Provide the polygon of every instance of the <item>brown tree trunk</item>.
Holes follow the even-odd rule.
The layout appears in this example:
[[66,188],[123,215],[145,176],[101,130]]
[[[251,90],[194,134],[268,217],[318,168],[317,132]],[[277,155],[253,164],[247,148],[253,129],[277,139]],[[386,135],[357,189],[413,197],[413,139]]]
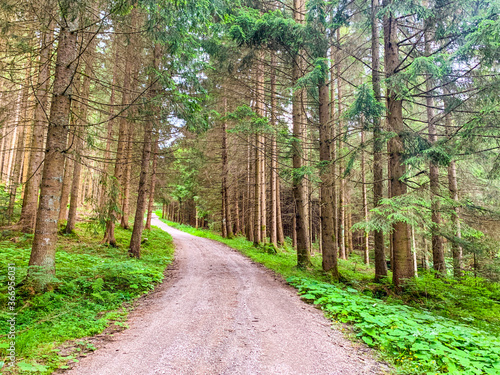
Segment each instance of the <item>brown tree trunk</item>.
[[79,197],[81,181],[82,161],[82,156],[84,148],[84,139],[86,131],[88,112],[88,104],[90,92],[90,84],[94,69],[93,64],[95,51],[97,40],[94,33],[83,38],[84,44],[88,43],[87,48],[86,61],[83,74],[83,80],[81,94],[79,120],[77,120],[79,127],[75,132],[76,139],[75,142],[75,155],[71,193],[70,205],[67,224],[65,228],[65,233],[72,233],[75,229],[77,218],[77,210],[79,203]]
[[[366,223],[368,220],[368,205],[367,192],[366,181],[365,152],[364,150],[365,134],[363,130],[361,132],[361,139],[362,149],[361,164],[362,186],[363,213],[363,218]],[[363,242],[362,246],[365,264],[368,265],[370,264],[369,251],[369,231],[363,231]]]
[[[391,197],[397,197],[405,194],[407,189],[405,183],[401,180],[407,170],[403,160],[402,154],[404,150],[403,145],[404,128],[402,111],[403,109],[403,101],[397,98],[397,94],[393,87],[389,86],[387,90],[387,122],[390,130],[398,135],[390,140],[389,144],[391,179]],[[411,250],[410,246],[408,225],[404,222],[397,222],[393,224],[393,234],[392,232],[394,251],[393,282],[398,289],[406,278],[413,278],[413,267]],[[385,64],[386,78],[389,79],[395,74],[400,62],[399,57],[399,50],[397,36],[397,20],[392,12],[388,11],[384,16],[384,38]],[[393,0],[384,0],[384,5],[388,6],[392,4]]]
[[40,202],[37,214],[36,226],[29,266],[37,267],[36,271],[30,272],[29,276],[36,289],[43,289],[49,279],[46,275],[55,274],[55,256],[57,237],[57,224],[60,208],[60,196],[64,167],[64,152],[66,147],[71,103],[72,85],[77,63],[77,34],[78,24],[77,17],[73,18],[73,9],[65,9],[66,18],[60,22],[60,30],[55,74],[46,149],[44,166],[41,185]]
[[[433,224],[431,229],[432,233],[433,268],[441,274],[446,275],[446,267],[444,253],[443,239],[438,233],[441,223],[440,205],[439,198],[440,194],[439,181],[439,169],[437,164],[431,160],[429,167],[429,171],[431,203],[432,221]],[[434,101],[431,95],[433,88],[431,76],[428,75],[426,82],[426,104],[429,140],[430,144],[433,145],[437,142],[437,133],[434,115]],[[431,46],[432,38],[429,26],[426,21],[426,30],[424,34],[425,42],[425,52],[427,56],[431,56]]]
[[[131,75],[132,75],[133,60],[135,52],[135,46],[131,39],[125,50],[125,64],[123,82],[122,98],[121,105],[124,111],[121,115],[119,123],[119,131],[116,155],[113,186],[111,187],[112,193],[110,197],[112,201],[110,204],[111,207],[120,206],[120,193],[125,173],[126,145],[128,141],[128,122],[126,114],[128,111],[126,109],[130,104]],[[114,229],[115,223],[111,224],[107,223],[105,236],[102,242],[114,245],[109,241],[114,239]],[[131,12],[131,30],[135,33],[138,16],[135,5]],[[119,215],[119,213],[113,209],[110,210],[108,221],[116,221]],[[114,244],[117,244],[115,239]]]
[[17,107],[16,123],[17,131],[15,143],[13,141],[13,155],[12,162],[13,166],[11,168],[9,182],[9,202],[6,214],[8,222],[12,222],[12,217],[14,210],[15,201],[22,171],[21,167],[23,154],[24,154],[24,142],[25,126],[24,121],[25,119],[23,115],[28,104],[28,93],[29,83],[28,78],[30,75],[30,69],[28,68],[26,72],[26,80],[22,90],[19,93],[16,107]]
[[108,177],[112,172],[112,166],[110,154],[111,152],[111,146],[113,139],[113,129],[115,122],[115,117],[116,87],[118,83],[119,71],[118,66],[119,67],[121,56],[120,51],[121,51],[119,43],[119,34],[115,34],[113,41],[115,51],[113,76],[109,104],[109,115],[107,123],[106,142],[106,146],[104,154],[104,160],[105,164],[103,170],[102,182],[104,186],[102,187],[99,202],[99,207],[104,207],[106,198],[109,180]]
[[[222,224],[221,222],[222,232],[224,237],[232,238],[233,234],[231,220],[231,212],[229,196],[228,181],[228,155],[227,148],[228,150],[227,141],[227,123],[225,119],[222,122],[222,190]],[[227,99],[225,96],[223,99],[223,106],[224,116],[227,112]]]
[[285,244],[285,238],[283,229],[282,214],[281,195],[280,182],[279,175],[276,180],[277,210],[277,226],[278,244],[282,246],[286,245]]
[[[292,187],[296,210],[295,211],[295,225],[297,241],[297,267],[302,268],[311,266],[308,230],[306,196],[305,181],[302,177],[295,175],[292,182]],[[300,174],[304,163],[304,153],[302,141],[304,137],[305,118],[303,110],[305,91],[304,89],[299,89],[294,91],[292,101],[293,140],[291,145],[292,151],[292,165],[295,172]],[[295,85],[303,73],[303,61],[299,53],[294,58],[292,73],[292,84]],[[294,20],[300,24],[304,24],[305,6],[305,0],[294,0]]]
[[[344,154],[343,150],[344,146],[343,141],[344,133],[342,117],[343,109],[342,105],[343,95],[343,86],[341,78],[342,67],[341,66],[341,57],[337,50],[336,76],[337,84],[338,130],[337,134],[338,138],[338,152],[339,178],[340,178],[338,199],[339,199],[337,220],[338,230],[338,236],[337,237],[339,249],[339,257],[342,259],[347,259],[346,242],[346,228],[345,196],[346,184],[344,176]],[[337,29],[337,39],[340,39],[340,33]]]
[[[454,205],[452,214],[452,218],[454,229],[456,239],[461,240],[461,228],[459,210],[458,205],[459,201],[457,180],[456,163],[452,158],[448,167],[448,188],[450,197],[453,201]],[[462,275],[462,248],[456,241],[452,241],[451,246],[453,258],[453,270],[455,278],[460,278]],[[445,119],[445,126],[449,136],[451,136],[452,130],[452,121],[451,114],[446,114]]]
[[[61,189],[60,208],[58,222],[61,223],[67,219],[67,211],[71,189],[72,175],[74,168],[74,155],[69,155],[68,152],[74,153],[74,135],[70,132],[67,142],[67,152],[64,156],[65,160],[64,171],[64,176]],[[74,108],[78,106],[78,104],[72,106]]]
[[329,87],[325,81],[319,88],[319,110],[320,156],[320,162],[323,166],[321,173],[320,197],[321,201],[321,219],[322,267],[324,271],[331,273],[334,279],[338,279],[339,275],[337,265],[337,257],[338,251],[334,225],[334,202],[332,193],[334,176],[334,165],[331,158],[331,129],[328,129],[331,125],[329,109]]
[[[158,138],[156,138],[154,142],[153,157],[152,169],[149,195],[147,215],[145,229],[151,230],[151,224],[154,202],[154,198],[156,183],[157,162],[158,156]],[[197,213],[196,215],[196,224],[197,222]]]
[[125,229],[129,229],[129,222],[130,200],[130,189],[132,162],[132,157],[134,132],[134,128],[131,123],[128,123],[127,136],[127,145],[124,151],[125,156],[124,163],[124,173],[122,182],[123,194],[122,213],[120,226]]
[[[255,134],[255,183],[254,188],[255,188],[254,231],[254,237],[253,241],[255,246],[265,241],[265,195],[263,198],[262,189],[263,189],[262,184],[266,182],[262,180],[264,165],[264,159],[263,154],[264,152],[263,137],[259,129]],[[255,80],[255,108],[258,116],[264,116],[264,75],[263,66],[260,62],[256,67]],[[259,57],[262,59],[262,52]]]
[[[379,207],[381,199],[383,198],[383,157],[382,159],[383,141],[381,138],[381,121],[378,117],[374,122],[373,135],[373,178],[374,182],[373,189],[373,203],[374,207]],[[376,15],[378,10],[378,4],[379,0],[371,0],[371,22],[372,38],[371,42],[372,60],[372,87],[377,101],[381,103],[380,72],[379,35],[378,20]],[[387,276],[387,266],[385,252],[384,236],[383,231],[378,230],[374,232],[374,246],[375,268],[375,281],[379,281],[383,277]]]
[[[142,235],[144,224],[144,217],[146,206],[146,201],[148,190],[147,178],[149,173],[149,167],[151,156],[153,123],[156,123],[157,117],[156,111],[158,111],[159,107],[153,104],[151,113],[152,119],[146,122],[144,132],[144,141],[141,165],[136,209],[134,223],[129,251],[130,256],[137,258],[140,258],[140,248]],[[154,47],[153,56],[153,67],[158,70],[161,57],[161,51],[160,47],[157,43]],[[154,99],[158,93],[157,83],[153,83],[153,87],[151,89],[151,96]],[[152,78],[150,82],[154,82]]]
[[247,148],[247,207],[247,211],[245,212],[247,219],[247,225],[246,232],[247,240],[253,242],[254,238],[254,202],[254,190],[252,187],[252,170],[253,162],[252,164],[253,148],[250,139],[252,138],[248,135]]
[[[73,163],[73,175],[71,191],[70,203],[70,207],[68,211],[68,215],[67,224],[64,231],[68,234],[73,232],[75,228],[77,217],[78,200],[80,191],[82,163],[81,165],[81,152],[83,149],[83,142],[82,138],[83,134],[78,134],[78,132],[75,136],[75,159]],[[80,131],[84,131],[81,128]]]

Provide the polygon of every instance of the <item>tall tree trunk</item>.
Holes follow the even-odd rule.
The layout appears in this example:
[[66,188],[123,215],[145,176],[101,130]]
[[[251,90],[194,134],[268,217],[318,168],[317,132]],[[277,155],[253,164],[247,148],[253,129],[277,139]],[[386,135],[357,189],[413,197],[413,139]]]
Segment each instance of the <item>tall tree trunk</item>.
[[[146,121],[144,132],[144,140],[140,174],[137,201],[134,223],[130,244],[129,253],[132,257],[140,258],[140,248],[142,235],[144,224],[144,217],[146,206],[146,201],[148,190],[147,178],[149,171],[149,167],[151,156],[153,123],[156,123],[158,118],[156,112],[160,108],[157,104],[152,104],[151,113],[151,119]],[[161,57],[161,49],[159,44],[155,44],[153,54],[153,63],[152,65],[155,70],[158,70]],[[152,85],[151,92],[151,96],[153,100],[157,99],[156,97],[159,91],[157,83],[151,78]]]
[[339,275],[337,265],[337,257],[338,251],[334,225],[334,203],[332,191],[333,190],[334,170],[335,165],[332,161],[331,148],[331,127],[329,104],[329,87],[325,79],[319,87],[319,113],[320,153],[320,162],[323,166],[321,173],[320,197],[321,201],[320,205],[321,219],[322,267],[324,271],[331,273],[334,279],[338,279]]
[[[431,198],[432,226],[432,241],[433,267],[436,271],[444,275],[446,274],[446,267],[444,253],[443,239],[438,233],[441,223],[440,205],[439,198],[440,194],[439,181],[439,169],[437,163],[431,160],[429,167],[430,191]],[[431,76],[427,74],[426,85],[426,106],[428,127],[429,139],[430,144],[433,145],[437,142],[437,133],[434,115],[434,101],[432,97],[433,85]],[[432,34],[429,23],[426,21],[426,29],[424,33],[425,45],[425,52],[427,56],[431,56],[431,50]]]
[[73,174],[71,190],[70,202],[70,206],[68,212],[68,217],[66,226],[64,232],[68,234],[73,232],[75,228],[77,217],[78,200],[80,191],[81,179],[81,172],[82,168],[81,159],[81,152],[83,149],[83,139],[82,141],[83,134],[81,133],[83,130],[81,128],[75,136],[75,159],[73,162]]
[[279,245],[284,246],[285,244],[285,238],[283,228],[281,203],[281,199],[280,182],[279,176],[277,176],[276,183],[276,189],[277,211],[277,240]]
[[[303,109],[305,89],[294,90],[292,101],[293,140],[291,144],[292,152],[292,164],[295,174],[292,183],[292,187],[295,204],[295,226],[297,241],[297,266],[300,268],[309,267],[311,264],[308,232],[306,196],[305,185],[305,180],[300,176],[304,163],[304,154],[303,145],[301,142],[304,138],[304,131],[305,121]],[[303,73],[303,61],[299,53],[294,58],[292,73],[292,84],[295,85]],[[300,24],[304,24],[305,6],[305,0],[294,0],[294,20]]]
[[[131,79],[134,53],[135,51],[133,40],[130,40],[125,49],[125,64],[123,80],[123,85],[121,106],[125,112],[121,114],[119,125],[119,131],[114,173],[114,180],[110,189],[110,210],[103,242],[116,247],[116,242],[114,234],[114,226],[119,214],[113,207],[120,206],[120,194],[125,171],[125,159],[126,145],[128,141],[128,122],[125,109],[130,105],[131,90]],[[131,12],[131,30],[135,33],[138,16],[135,5]]]
[[28,78],[30,74],[29,66],[26,71],[26,79],[22,89],[19,93],[17,105],[17,113],[16,120],[17,134],[15,142],[13,142],[14,149],[13,150],[13,167],[12,165],[9,181],[9,202],[6,214],[9,224],[12,220],[12,217],[14,210],[15,201],[22,171],[21,167],[24,150],[25,119],[23,115],[28,104],[28,93],[29,83]]
[[[227,134],[227,121],[224,119],[222,122],[222,156],[222,199],[222,221],[221,225],[223,230],[223,236],[230,238],[234,236],[233,235],[231,220],[231,211],[229,198],[228,179],[228,157]],[[225,116],[227,112],[227,98],[228,97],[224,96],[223,101],[223,110]]]
[[[61,191],[60,208],[58,220],[60,224],[67,219],[67,208],[69,200],[71,189],[72,175],[74,168],[74,156],[69,155],[69,151],[74,154],[74,143],[75,139],[74,134],[70,133],[67,142],[67,151],[64,157],[65,158],[64,175]],[[72,105],[75,110],[77,106],[78,108],[78,103]],[[77,85],[78,80],[76,80],[74,85]],[[69,121],[74,121],[74,118]]]
[[[151,230],[151,224],[152,216],[154,205],[154,198],[156,183],[157,164],[158,156],[158,135],[154,141],[153,156],[152,171],[151,175],[150,188],[147,215],[145,229]],[[196,224],[198,223],[197,214],[196,212]]]
[[278,155],[276,135],[278,130],[276,129],[277,123],[276,108],[277,104],[276,95],[276,56],[275,52],[271,52],[270,90],[270,119],[273,130],[276,134],[273,134],[270,140],[271,146],[271,152],[270,156],[271,160],[270,177],[270,189],[271,187],[270,202],[270,243],[276,248],[278,245],[278,207],[279,203],[278,180]]
[[[365,134],[363,129],[361,132],[361,139],[362,149],[361,164],[362,186],[363,215],[364,222],[368,222],[368,201],[367,197],[366,176],[366,169],[365,162],[366,164],[364,147],[365,139]],[[369,231],[363,231],[363,246],[362,246],[365,264],[368,265],[370,264],[369,253]]]
[[122,182],[123,195],[122,210],[121,221],[120,226],[125,229],[129,229],[129,221],[130,201],[131,175],[133,150],[134,128],[129,121],[127,131],[127,140],[126,147],[124,151],[125,158],[124,159],[124,172]]
[[[264,150],[263,137],[260,130],[257,130],[255,134],[255,188],[254,235],[254,244],[257,245],[262,242],[265,242],[265,194],[263,198],[262,192],[265,181],[263,181],[264,157]],[[264,117],[264,76],[263,65],[260,61],[256,66],[255,81],[255,108],[258,116]],[[261,52],[258,58],[262,59],[263,55]]]
[[[60,23],[60,30],[53,90],[44,166],[41,185],[40,202],[37,214],[35,232],[29,264],[32,268],[29,277],[36,289],[43,289],[49,279],[46,275],[55,274],[55,256],[57,237],[57,225],[60,208],[60,196],[64,167],[64,152],[66,147],[71,103],[72,85],[75,74],[77,62],[77,37],[78,23],[77,18],[73,16],[74,12],[71,8],[63,10],[67,17]],[[65,3],[70,7],[71,3]]]
[[93,78],[95,50],[97,41],[95,30],[90,34],[83,38],[83,43],[87,49],[85,66],[83,73],[83,79],[79,109],[80,109],[78,124],[78,128],[75,132],[76,139],[75,142],[75,156],[71,192],[70,207],[68,213],[68,220],[65,229],[65,233],[72,233],[75,229],[77,218],[77,209],[79,204],[78,200],[80,191],[82,164],[82,156],[84,148],[84,139],[86,131],[88,112],[88,105],[90,90],[91,79]]
[[[336,72],[337,88],[338,134],[337,132],[338,140],[338,156],[339,176],[340,180],[339,187],[339,199],[337,221],[338,219],[338,235],[337,237],[339,249],[339,255],[341,259],[347,259],[346,242],[346,225],[345,198],[346,182],[344,176],[344,143],[343,141],[344,133],[342,117],[343,109],[342,105],[343,95],[343,86],[341,78],[342,71],[340,51],[337,51]],[[340,40],[340,31],[337,29],[337,39]]]
[[[405,183],[401,180],[407,170],[403,160],[402,154],[404,150],[403,145],[404,128],[402,111],[403,109],[403,102],[398,98],[397,91],[390,85],[387,89],[386,101],[387,111],[387,121],[389,130],[398,134],[390,140],[389,147],[391,178],[390,182],[391,188],[391,197],[397,197],[405,194],[407,189]],[[394,251],[393,278],[393,282],[398,289],[406,278],[413,278],[413,267],[409,236],[408,224],[404,222],[397,222],[393,224],[393,234],[392,232]],[[400,62],[399,57],[399,49],[397,37],[397,20],[393,12],[389,11],[384,14],[384,52],[386,78],[389,79],[395,74]],[[390,6],[394,2],[391,0],[383,0],[386,7]]]
[[[111,176],[112,172],[112,163],[110,162],[111,146],[113,139],[113,130],[115,122],[115,115],[116,89],[119,79],[120,71],[119,67],[121,58],[121,52],[119,40],[119,34],[115,34],[114,37],[113,42],[115,50],[113,76],[110,97],[108,106],[109,108],[109,116],[107,121],[106,144],[104,155],[104,163],[102,181],[103,185],[99,200],[99,207],[104,207],[107,194],[107,190],[109,181],[108,176]],[[120,28],[118,24],[116,28]]]
[[249,134],[247,144],[248,144],[247,151],[247,213],[246,211],[247,219],[247,239],[252,242],[254,241],[254,210],[255,206],[254,201],[254,194],[255,190],[251,187],[253,187],[252,175],[254,163],[252,163],[253,153],[254,148],[251,142],[251,137]]
[[[461,228],[459,210],[458,205],[459,201],[456,168],[456,162],[452,159],[448,167],[448,186],[450,198],[453,200],[454,205],[452,214],[452,218],[454,229],[456,239],[461,239]],[[453,258],[453,270],[455,278],[460,278],[462,275],[462,248],[456,241],[452,241],[451,246]],[[451,114],[447,113],[445,117],[445,126],[449,136],[451,136],[452,130],[452,121]]]
[[[384,143],[381,137],[381,121],[378,117],[374,122],[373,133],[373,178],[374,182],[373,189],[373,203],[374,207],[379,207],[381,199],[383,198],[383,158],[382,152]],[[379,41],[379,32],[377,15],[379,0],[371,0],[371,22],[372,38],[371,42],[372,64],[372,86],[376,100],[381,103],[380,72]],[[375,268],[375,280],[378,281],[383,277],[387,276],[387,266],[385,254],[384,234],[382,230],[376,230],[374,233],[374,246]]]

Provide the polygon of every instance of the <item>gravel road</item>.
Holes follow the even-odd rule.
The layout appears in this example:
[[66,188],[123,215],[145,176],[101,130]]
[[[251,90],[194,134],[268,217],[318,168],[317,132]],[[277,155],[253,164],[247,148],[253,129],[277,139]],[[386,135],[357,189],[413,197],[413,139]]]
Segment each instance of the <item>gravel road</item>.
[[323,317],[322,312],[300,300],[293,288],[285,284],[278,276],[224,245],[211,240],[195,237],[172,228],[155,218],[153,224],[173,235],[176,251],[176,269],[172,276],[154,297],[132,314],[128,323],[130,328],[116,335],[101,348],[79,362],[76,366],[64,374],[78,375],[195,374],[213,375],[220,374],[354,374],[381,374],[383,366],[371,357],[370,351],[343,338],[342,333],[332,329],[328,320]]

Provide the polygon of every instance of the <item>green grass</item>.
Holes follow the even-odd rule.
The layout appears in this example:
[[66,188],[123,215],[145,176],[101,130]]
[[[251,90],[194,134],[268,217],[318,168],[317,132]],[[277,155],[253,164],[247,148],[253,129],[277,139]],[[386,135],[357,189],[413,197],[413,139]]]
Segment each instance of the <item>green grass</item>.
[[168,224],[183,231],[197,236],[216,240],[240,251],[253,260],[281,274],[309,300],[319,305],[332,320],[351,324],[356,335],[370,346],[377,349],[396,366],[397,372],[411,374],[432,374],[443,373],[466,374],[500,374],[499,308],[500,290],[497,285],[478,278],[466,277],[460,281],[444,279],[436,279],[433,275],[427,274],[411,282],[402,295],[396,294],[388,279],[381,283],[373,283],[374,269],[370,266],[366,266],[358,256],[354,255],[348,261],[339,260],[339,269],[343,278],[343,284],[332,284],[328,275],[321,271],[321,257],[318,253],[312,257],[313,268],[308,270],[296,269],[296,253],[289,249],[281,249],[276,254],[270,246],[254,247],[253,243],[240,236],[228,239],[208,230],[199,229],[163,220]]
[[[116,228],[116,237],[120,246],[116,248],[101,245],[102,234],[94,232],[82,224],[78,224],[76,234],[60,236],[56,257],[57,280],[54,290],[33,296],[21,289],[17,292],[16,353],[19,360],[15,373],[49,373],[73,358],[72,355],[60,356],[58,347],[65,341],[77,339],[100,333],[113,322],[118,325],[124,325],[130,302],[150,290],[163,279],[163,272],[173,258],[173,247],[171,236],[156,228],[150,231],[144,231],[143,237],[148,239],[142,246],[142,256],[140,260],[128,257],[127,247],[132,231]],[[16,283],[21,282],[25,278],[31,248],[32,236],[11,232],[3,232],[0,245],[0,320],[4,322],[7,317],[7,267],[10,262],[16,264]],[[6,336],[7,326],[3,323],[0,329],[0,358],[5,358],[8,344]],[[82,341],[81,345],[88,345]]]

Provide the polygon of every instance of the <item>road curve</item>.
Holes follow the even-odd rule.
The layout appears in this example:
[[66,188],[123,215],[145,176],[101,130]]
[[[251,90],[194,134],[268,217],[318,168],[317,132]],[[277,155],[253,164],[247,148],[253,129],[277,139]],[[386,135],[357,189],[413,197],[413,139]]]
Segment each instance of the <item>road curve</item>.
[[228,374],[312,374],[382,374],[379,363],[371,357],[369,351],[362,348],[356,348],[337,331],[331,329],[329,321],[325,319],[320,311],[300,300],[295,291],[272,273],[230,248],[217,242],[193,236],[172,228],[154,217],[153,224],[173,235],[176,251],[177,271],[166,287],[139,314],[133,313],[128,323],[130,328],[116,335],[106,345],[79,362],[75,367],[64,373],[74,375],[142,375],[163,374],[186,375],[201,374],[205,375]]

